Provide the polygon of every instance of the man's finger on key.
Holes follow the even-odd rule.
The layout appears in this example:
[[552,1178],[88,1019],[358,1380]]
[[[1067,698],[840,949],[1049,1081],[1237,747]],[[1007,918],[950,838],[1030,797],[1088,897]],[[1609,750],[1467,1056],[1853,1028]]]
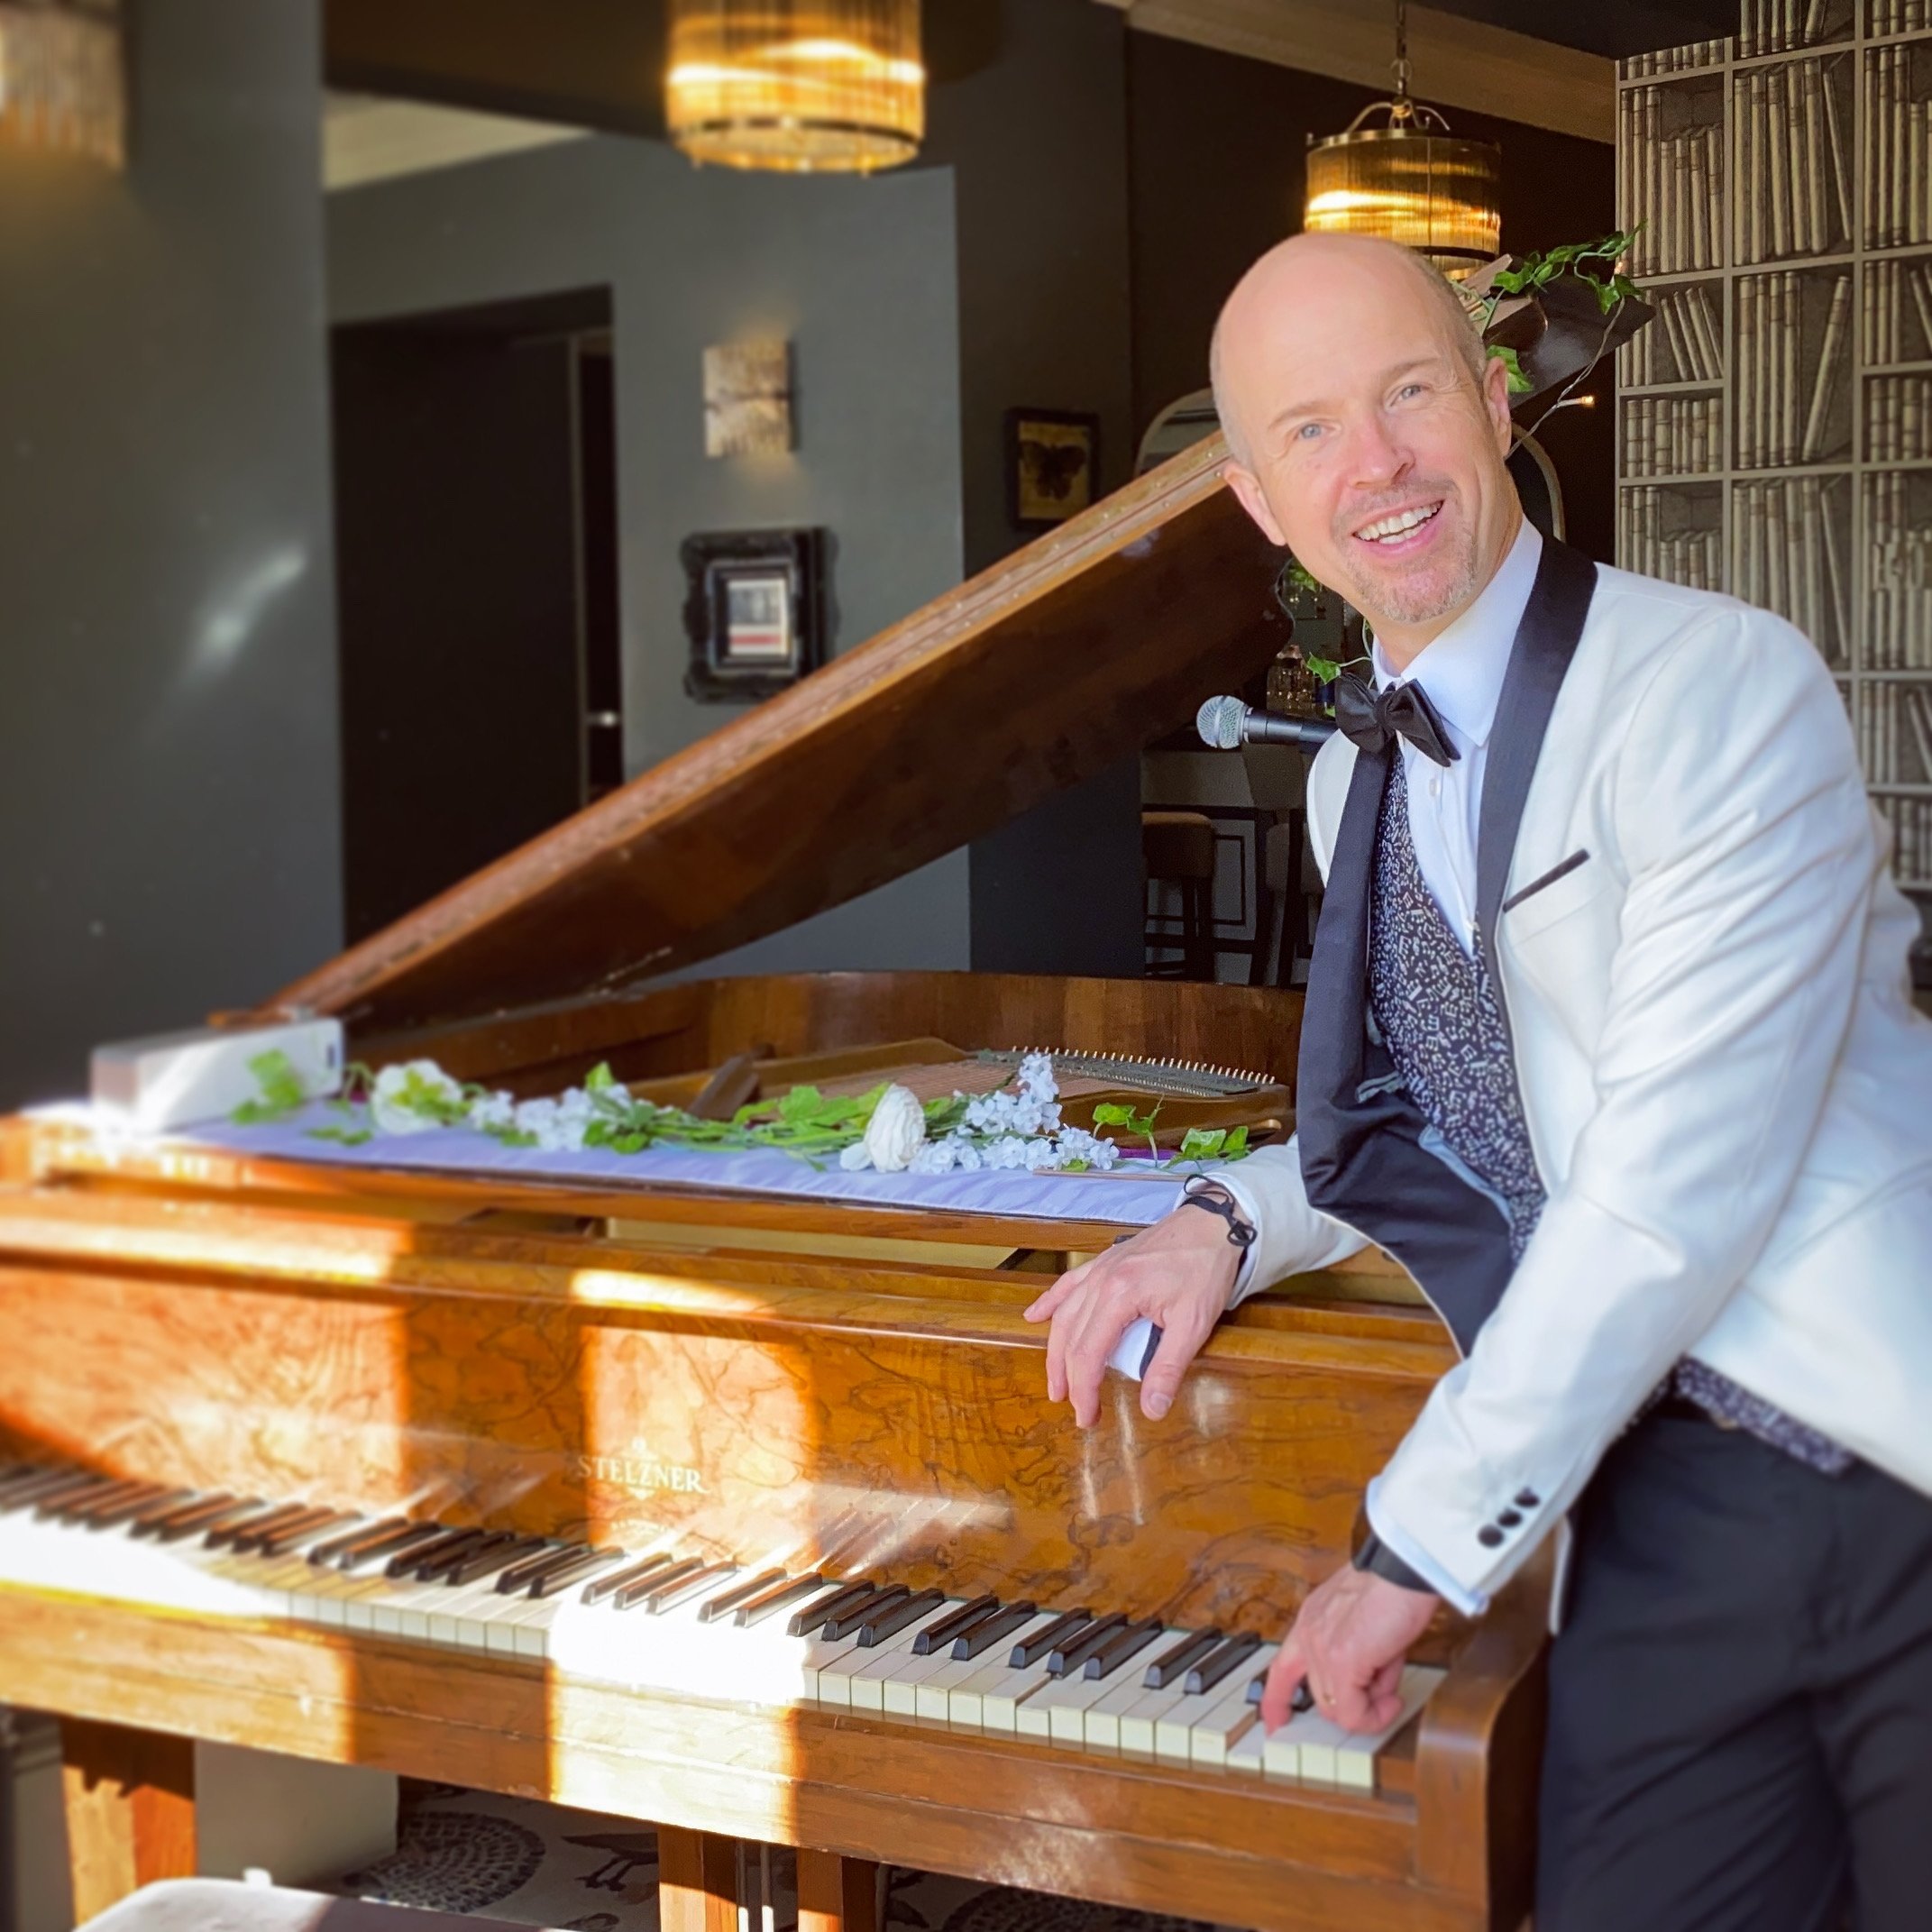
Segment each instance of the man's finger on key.
[[1272,1732],[1289,1720],[1294,1692],[1307,1680],[1306,1665],[1291,1634],[1290,1640],[1285,1643],[1268,1670],[1261,1706],[1262,1721],[1266,1731]]

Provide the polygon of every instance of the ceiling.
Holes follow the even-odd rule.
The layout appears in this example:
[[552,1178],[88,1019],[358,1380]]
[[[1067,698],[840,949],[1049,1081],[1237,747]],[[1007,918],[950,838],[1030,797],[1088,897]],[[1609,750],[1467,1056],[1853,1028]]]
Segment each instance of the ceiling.
[[[666,0],[325,0],[325,75],[331,89],[561,125],[663,138],[661,81]],[[1419,94],[1436,102],[1608,137],[1612,105],[1607,58],[1711,37],[1729,30],[1737,0],[1440,0],[1409,9]],[[1101,0],[1127,11],[1129,24],[1373,86],[1385,80],[1395,0]],[[924,0],[926,60],[936,93],[998,59],[1003,10],[1038,0]],[[384,131],[371,119],[361,130],[378,147]]]

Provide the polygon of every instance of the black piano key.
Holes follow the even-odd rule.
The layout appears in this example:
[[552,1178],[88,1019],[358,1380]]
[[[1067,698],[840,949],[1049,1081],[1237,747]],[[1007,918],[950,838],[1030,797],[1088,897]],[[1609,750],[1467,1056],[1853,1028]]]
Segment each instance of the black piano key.
[[1092,1621],[1092,1613],[1083,1607],[1061,1615],[1039,1634],[1015,1646],[1010,1654],[1010,1666],[1015,1669],[1024,1669],[1045,1659],[1061,1644],[1069,1640],[1082,1628]]
[[620,1612],[648,1604],[658,1590],[670,1588],[688,1578],[697,1575],[706,1568],[702,1559],[687,1558],[653,1568],[650,1572],[618,1589],[611,1597],[612,1607]]
[[509,1547],[520,1542],[514,1533],[477,1528],[436,1545],[425,1545],[407,1558],[407,1572],[417,1582],[447,1586],[464,1563],[481,1553],[501,1551],[509,1561]]
[[623,1570],[599,1577],[586,1584],[581,1599],[588,1607],[615,1597],[622,1589],[664,1571],[672,1561],[668,1555],[662,1553],[641,1561]]
[[258,1553],[266,1559],[275,1559],[289,1553],[300,1544],[321,1534],[342,1531],[363,1520],[354,1514],[319,1507],[261,1538],[255,1544]]
[[89,1524],[97,1514],[129,1499],[137,1499],[151,1491],[152,1486],[138,1479],[122,1479],[111,1483],[107,1488],[72,1500],[54,1512],[60,1520],[78,1526]]
[[167,1545],[191,1538],[225,1523],[251,1517],[266,1506],[261,1497],[226,1497],[208,1499],[205,1504],[191,1506],[159,1521],[153,1533],[157,1541]]
[[309,1551],[307,1561],[318,1567],[327,1566],[398,1529],[407,1526],[407,1520],[399,1517],[389,1517],[365,1524],[317,1545]]
[[[1304,1714],[1314,1709],[1314,1698],[1309,1686],[1305,1679],[1296,1687],[1290,1699],[1289,1708],[1291,1714]],[[1257,1674],[1249,1685],[1246,1699],[1248,1704],[1258,1707],[1262,1703],[1267,1680],[1267,1672]]]
[[127,1526],[138,1531],[139,1525],[155,1515],[179,1506],[191,1498],[195,1492],[182,1488],[170,1489],[160,1485],[152,1485],[144,1494],[125,1498],[108,1508],[96,1513],[87,1519],[87,1526],[92,1531]]
[[34,1506],[42,1499],[63,1493],[70,1493],[96,1479],[91,1472],[63,1467],[43,1468],[29,1475],[0,1496],[0,1514]]
[[947,1601],[944,1591],[934,1589],[914,1593],[876,1615],[866,1618],[857,1630],[858,1647],[870,1648],[896,1634]]
[[821,1589],[827,1581],[821,1573],[814,1571],[774,1585],[738,1607],[733,1614],[734,1626],[741,1629],[753,1627],[772,1616],[780,1614]]
[[444,1569],[437,1578],[419,1578],[423,1580],[437,1580],[448,1587],[462,1587],[481,1580],[520,1561],[542,1545],[544,1539],[503,1532],[499,1539],[490,1539],[460,1554],[456,1561]]
[[142,1512],[137,1518],[129,1533],[133,1539],[156,1538],[183,1517],[199,1512],[214,1513],[237,1500],[228,1492],[192,1492],[179,1503],[164,1508],[158,1506],[151,1513]]
[[288,1525],[317,1515],[316,1506],[305,1502],[296,1502],[276,1506],[263,1515],[227,1531],[223,1540],[239,1554],[260,1553],[267,1540]]
[[549,1541],[540,1551],[503,1570],[497,1579],[496,1588],[499,1592],[508,1595],[521,1593],[545,1570],[589,1550],[591,1545],[578,1543],[561,1543]]
[[821,1634],[827,1641],[838,1642],[856,1635],[865,1622],[889,1608],[911,1593],[908,1585],[879,1585],[870,1596],[828,1617]]
[[626,1562],[630,1552],[618,1549],[596,1549],[570,1561],[545,1570],[528,1587],[527,1593],[533,1599],[554,1595],[574,1584]]
[[729,1563],[703,1564],[695,1571],[673,1581],[664,1581],[647,1598],[646,1607],[648,1615],[661,1615],[679,1607],[715,1587],[718,1582],[737,1573],[737,1566]]
[[1103,1644],[1098,1650],[1088,1653],[1082,1666],[1082,1674],[1087,1680],[1105,1679],[1153,1642],[1159,1634],[1162,1625],[1158,1618],[1146,1620],[1138,1625],[1131,1624]]
[[307,1510],[309,1506],[305,1503],[274,1505],[264,1513],[243,1521],[225,1523],[209,1529],[204,1539],[206,1546],[211,1549],[232,1547],[241,1553],[246,1538],[260,1531],[279,1528]]
[[984,1595],[962,1605],[959,1609],[920,1632],[912,1644],[913,1654],[922,1656],[930,1654],[964,1634],[975,1625],[998,1613],[999,1600],[992,1595]]
[[1222,1632],[1212,1628],[1186,1635],[1149,1664],[1142,1679],[1143,1688],[1158,1689],[1166,1688],[1205,1659],[1222,1640]]
[[352,1548],[335,1560],[335,1567],[345,1574],[352,1574],[379,1563],[386,1566],[389,1561],[408,1550],[424,1548],[432,1539],[439,1539],[445,1534],[444,1526],[434,1523],[415,1524],[406,1523],[379,1538]]
[[787,1625],[787,1634],[795,1637],[808,1635],[819,1629],[832,1616],[873,1595],[877,1588],[868,1579],[859,1579],[838,1584],[792,1616]]
[[63,1516],[69,1509],[118,1494],[123,1488],[122,1479],[90,1474],[72,1482],[65,1483],[43,1492],[33,1511],[38,1519],[51,1519]]
[[1259,1647],[1262,1640],[1252,1633],[1229,1637],[1219,1648],[1188,1670],[1183,1686],[1184,1693],[1191,1695],[1203,1693],[1219,1684]]
[[1128,1620],[1124,1614],[1113,1613],[1071,1634],[1050,1650],[1047,1658],[1048,1674],[1058,1678],[1077,1673],[1079,1667],[1116,1634],[1127,1627]]
[[1038,1614],[1038,1606],[1029,1599],[1004,1607],[990,1617],[982,1620],[954,1641],[950,1654],[955,1661],[969,1661],[993,1648],[1007,1637],[1021,1628]]
[[464,1552],[481,1541],[484,1534],[481,1529],[472,1528],[443,1529],[433,1540],[423,1542],[392,1555],[384,1565],[385,1576],[398,1580],[414,1574],[421,1564],[433,1561],[440,1557]]
[[785,1571],[771,1570],[758,1573],[710,1599],[700,1607],[699,1619],[700,1623],[710,1624],[729,1616],[771,1588],[786,1580]]

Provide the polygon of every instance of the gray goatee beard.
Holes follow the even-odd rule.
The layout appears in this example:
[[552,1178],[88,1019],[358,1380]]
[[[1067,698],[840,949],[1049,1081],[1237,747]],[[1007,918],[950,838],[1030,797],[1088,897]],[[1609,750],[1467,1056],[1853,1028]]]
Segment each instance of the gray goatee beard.
[[[1350,571],[1349,600],[1378,627],[1384,624],[1414,625],[1431,623],[1461,608],[1472,599],[1478,585],[1477,543],[1473,530],[1467,534],[1452,578],[1440,588],[1387,581],[1366,571]],[[1344,536],[1345,545],[1356,541],[1351,532]]]

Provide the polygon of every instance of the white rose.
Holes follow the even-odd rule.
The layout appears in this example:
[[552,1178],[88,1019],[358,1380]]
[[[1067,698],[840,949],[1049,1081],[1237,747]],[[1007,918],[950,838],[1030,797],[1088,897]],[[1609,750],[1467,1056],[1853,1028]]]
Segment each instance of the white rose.
[[847,1171],[861,1171],[872,1168],[872,1157],[863,1140],[849,1145],[841,1150],[839,1163],[841,1169]]
[[909,1168],[915,1153],[926,1140],[926,1123],[922,1107],[917,1097],[903,1086],[893,1085],[879,1097],[861,1142],[874,1167],[880,1172],[899,1172]]

